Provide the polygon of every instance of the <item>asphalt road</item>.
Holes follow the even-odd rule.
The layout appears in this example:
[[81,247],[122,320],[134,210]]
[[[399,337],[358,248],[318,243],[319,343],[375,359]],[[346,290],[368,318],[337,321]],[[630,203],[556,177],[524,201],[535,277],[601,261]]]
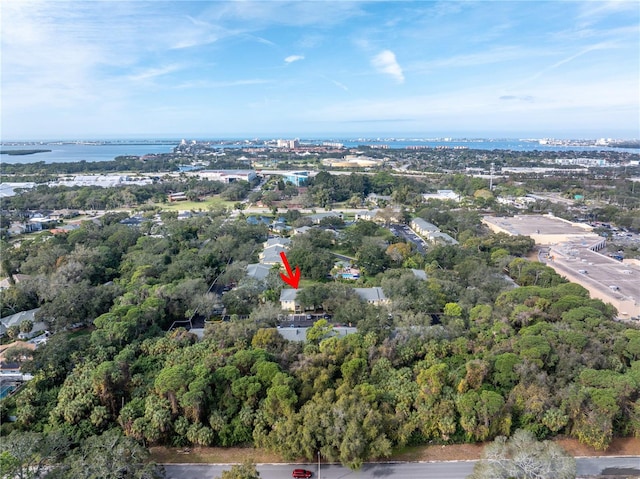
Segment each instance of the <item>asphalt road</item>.
[[414,244],[417,248],[418,252],[424,254],[425,250],[423,241],[412,229],[407,226],[394,224],[389,226],[390,231],[395,235],[405,239],[409,241]]
[[[294,468],[304,468],[313,472],[312,479],[424,479],[428,478],[447,479],[463,479],[472,473],[476,461],[451,461],[447,462],[411,463],[366,464],[357,472],[338,465],[321,465],[320,477],[318,474],[318,464],[298,465],[259,465],[258,469],[262,479],[287,479],[291,477],[291,473]],[[578,476],[605,474],[610,475],[625,474],[629,477],[640,477],[640,457],[596,457],[592,458],[577,458],[577,468]],[[213,479],[219,477],[223,470],[229,469],[230,465],[204,465],[175,464],[165,465],[166,479]]]

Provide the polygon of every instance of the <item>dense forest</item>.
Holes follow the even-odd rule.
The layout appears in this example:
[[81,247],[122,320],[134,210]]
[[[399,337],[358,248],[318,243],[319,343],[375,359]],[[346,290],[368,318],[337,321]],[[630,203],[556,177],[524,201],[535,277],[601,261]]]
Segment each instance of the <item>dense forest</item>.
[[[542,264],[523,259],[534,245],[530,238],[491,234],[482,229],[477,214],[445,214],[428,208],[420,216],[431,219],[438,214],[458,236],[461,246],[437,246],[421,256],[375,223],[361,222],[343,228],[338,235],[315,229],[295,240],[289,253],[293,264],[300,264],[304,279],[317,279],[303,290],[302,301],[322,305],[334,314],[332,322],[352,323],[359,332],[335,338],[329,321],[320,320],[308,331],[306,343],[286,341],[278,332],[279,292],[283,285],[275,273],[262,282],[246,278],[245,265],[255,261],[268,234],[265,226],[251,226],[241,217],[231,221],[224,210],[206,212],[181,221],[169,215],[158,225],[137,228],[119,224],[119,215],[109,215],[62,236],[45,234],[17,245],[2,244],[4,274],[22,273],[30,276],[2,292],[2,315],[40,306],[37,318],[46,321],[54,335],[34,352],[15,355],[34,377],[18,394],[2,402],[2,435],[17,431],[46,437],[64,437],[73,451],[117,432],[144,445],[251,445],[270,449],[289,459],[322,457],[356,468],[369,459],[389,456],[394,448],[405,445],[485,441],[521,428],[541,439],[565,434],[603,451],[615,435],[640,435],[640,330],[612,320],[617,312]],[[361,302],[348,284],[326,280],[332,251],[346,252],[367,266],[358,286],[381,286],[392,304],[378,307]],[[202,341],[185,329],[166,330],[176,321],[210,317],[220,301],[232,312],[231,321],[209,322]],[[218,296],[211,283],[234,285],[227,294]],[[428,279],[417,278],[409,268],[423,268]],[[66,470],[71,472],[79,457],[73,453]],[[79,322],[89,327],[78,332],[68,329]],[[7,422],[7,415],[16,415],[17,422]]]

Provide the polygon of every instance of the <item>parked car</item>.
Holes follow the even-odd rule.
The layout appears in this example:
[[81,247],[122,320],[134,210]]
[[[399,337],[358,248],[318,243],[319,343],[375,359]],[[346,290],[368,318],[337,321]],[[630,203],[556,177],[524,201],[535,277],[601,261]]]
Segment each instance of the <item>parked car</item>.
[[312,476],[312,472],[304,469],[294,469],[292,473],[292,477],[295,478],[304,478],[306,479],[311,477]]

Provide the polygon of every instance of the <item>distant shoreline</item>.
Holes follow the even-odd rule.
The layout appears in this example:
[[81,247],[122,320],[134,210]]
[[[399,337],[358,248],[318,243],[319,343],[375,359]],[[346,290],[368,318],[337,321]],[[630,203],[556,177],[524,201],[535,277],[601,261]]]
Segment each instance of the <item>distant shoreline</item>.
[[6,154],[12,156],[22,156],[35,154],[40,153],[47,153],[53,151],[49,149],[26,149],[24,150],[0,150],[0,154]]

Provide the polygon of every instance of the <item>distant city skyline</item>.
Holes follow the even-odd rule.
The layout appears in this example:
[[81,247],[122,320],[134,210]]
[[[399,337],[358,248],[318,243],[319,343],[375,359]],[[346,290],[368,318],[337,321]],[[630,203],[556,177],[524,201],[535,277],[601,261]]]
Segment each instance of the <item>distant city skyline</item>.
[[309,1],[55,1],[3,0],[0,4],[2,58],[0,140],[142,137],[235,138],[401,137],[406,138],[640,138],[640,9],[637,1],[547,1],[543,2]]

